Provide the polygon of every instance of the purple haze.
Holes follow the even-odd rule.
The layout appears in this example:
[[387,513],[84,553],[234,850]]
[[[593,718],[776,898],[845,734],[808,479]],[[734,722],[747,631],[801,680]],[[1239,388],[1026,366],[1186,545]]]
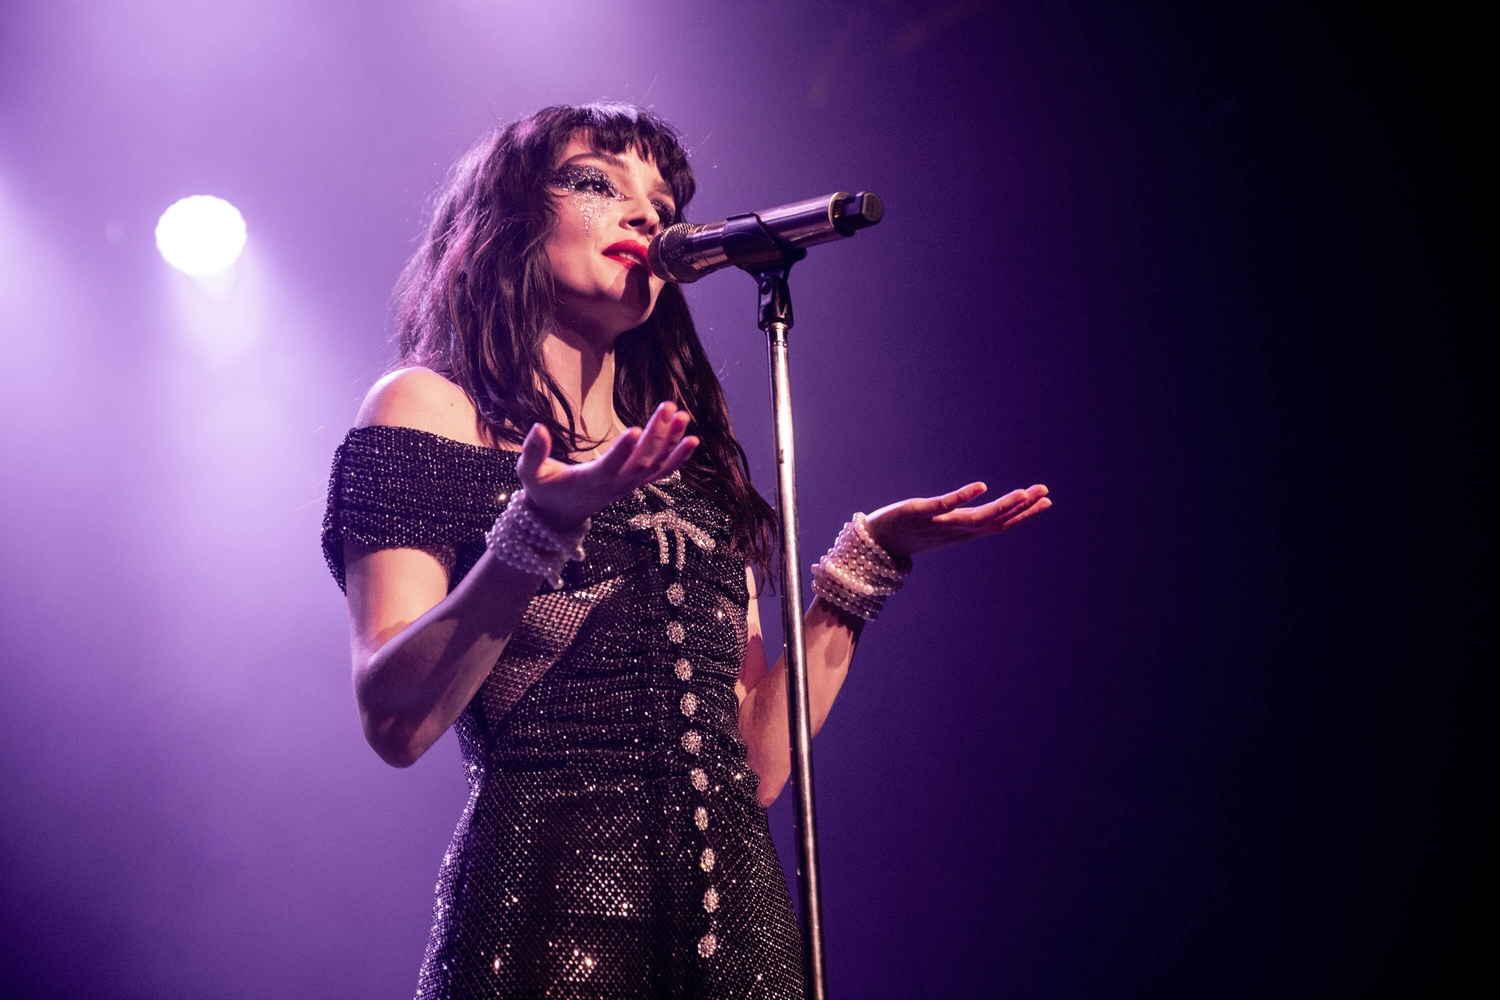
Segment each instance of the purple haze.
[[[614,98],[654,106],[685,133],[701,186],[691,217],[703,221],[837,189],[878,191],[888,207],[883,224],[796,267],[793,344],[804,545],[815,556],[852,511],[982,478],[998,489],[1048,482],[1058,506],[1015,535],[928,557],[865,639],[849,685],[816,748],[831,982],[834,997],[1339,995],[1379,980],[1421,899],[1463,722],[1461,669],[1401,670],[1423,640],[1437,665],[1463,659],[1440,605],[1458,527],[1367,545],[1386,524],[1369,506],[1380,487],[1446,470],[1446,410],[1399,417],[1388,402],[1403,392],[1438,399],[1446,368],[1413,364],[1380,341],[1448,292],[1418,245],[1401,144],[1344,81],[1334,32],[1294,15],[978,2],[697,4],[83,0],[6,4],[0,18],[0,579],[0,995],[114,998],[405,998],[414,990],[438,863],[465,796],[451,735],[410,771],[388,769],[362,741],[350,688],[343,606],[316,544],[329,460],[365,390],[389,361],[387,298],[442,170],[485,128],[546,104]],[[764,355],[749,278],[726,272],[689,291],[763,492],[772,492]],[[224,196],[244,212],[251,236],[230,286],[210,295],[157,257],[151,228],[167,204],[195,192]],[[786,796],[772,814],[783,850],[791,828]],[[1405,603],[1411,567],[1435,583]]]

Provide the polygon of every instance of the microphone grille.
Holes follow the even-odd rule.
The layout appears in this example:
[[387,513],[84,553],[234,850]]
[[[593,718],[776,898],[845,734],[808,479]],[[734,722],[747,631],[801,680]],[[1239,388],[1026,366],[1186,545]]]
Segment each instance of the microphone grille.
[[685,283],[696,281],[706,273],[695,268],[687,256],[691,248],[690,237],[709,227],[701,224],[678,223],[670,226],[651,240],[648,247],[648,265],[653,274],[664,280]]

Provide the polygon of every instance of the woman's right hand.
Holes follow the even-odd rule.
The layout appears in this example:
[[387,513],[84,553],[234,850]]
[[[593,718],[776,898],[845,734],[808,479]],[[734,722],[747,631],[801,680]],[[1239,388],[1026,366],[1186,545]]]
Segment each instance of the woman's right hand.
[[572,532],[586,519],[644,484],[669,476],[686,464],[700,440],[694,436],[684,436],[691,416],[671,402],[661,403],[643,429],[634,426],[617,437],[603,455],[586,463],[568,464],[551,458],[551,435],[542,424],[534,424],[523,443],[516,468],[529,502],[542,519],[559,532]]

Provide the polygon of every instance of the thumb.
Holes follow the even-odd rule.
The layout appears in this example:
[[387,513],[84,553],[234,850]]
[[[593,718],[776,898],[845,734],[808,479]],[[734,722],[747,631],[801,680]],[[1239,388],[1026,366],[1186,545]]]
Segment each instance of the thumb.
[[517,464],[517,473],[525,487],[532,485],[540,468],[550,454],[551,442],[550,434],[545,426],[538,423],[533,425],[523,442]]

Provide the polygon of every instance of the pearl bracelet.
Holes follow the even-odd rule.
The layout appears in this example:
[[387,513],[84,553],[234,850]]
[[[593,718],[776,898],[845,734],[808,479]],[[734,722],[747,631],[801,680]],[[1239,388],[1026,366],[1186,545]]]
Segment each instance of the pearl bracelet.
[[876,542],[870,533],[864,513],[856,513],[852,521],[845,524],[832,548],[812,568],[814,594],[830,603],[867,621],[877,618],[886,598],[900,589],[911,566],[909,558],[898,560]]
[[487,548],[497,559],[523,572],[543,577],[555,591],[562,586],[561,571],[568,561],[580,561],[585,557],[582,543],[591,525],[591,519],[586,519],[575,533],[565,534],[555,531],[540,518],[527,500],[524,490],[517,490],[486,536]]

